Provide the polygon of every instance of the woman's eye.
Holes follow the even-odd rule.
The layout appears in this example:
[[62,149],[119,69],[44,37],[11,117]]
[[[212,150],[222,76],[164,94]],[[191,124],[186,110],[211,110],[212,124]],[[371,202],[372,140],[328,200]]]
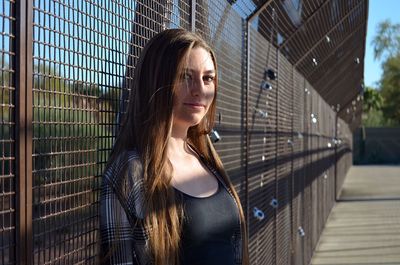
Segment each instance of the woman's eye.
[[209,82],[213,82],[215,78],[214,76],[206,76],[202,79],[204,79],[204,81]]

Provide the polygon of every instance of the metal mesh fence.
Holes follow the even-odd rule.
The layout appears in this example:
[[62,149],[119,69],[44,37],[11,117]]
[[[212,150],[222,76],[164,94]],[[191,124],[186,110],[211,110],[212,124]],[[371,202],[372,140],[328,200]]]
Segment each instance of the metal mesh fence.
[[0,128],[0,220],[0,264],[15,264],[15,258],[16,240],[15,236],[16,228],[16,194],[15,147],[15,124],[15,99],[16,95],[15,86],[15,69],[13,64],[15,55],[15,48],[13,44],[15,41],[15,34],[12,29],[15,25],[15,15],[12,11],[15,4],[13,1],[2,1],[0,4],[0,68],[0,115],[1,119]]
[[[360,84],[362,78],[367,0],[283,1],[168,0],[158,1],[75,1],[41,0],[16,2],[3,0],[0,7],[1,110],[0,202],[0,264],[98,264],[98,198],[101,176],[127,103],[131,76],[142,48],[152,36],[163,29],[180,27],[199,32],[211,45],[217,54],[220,83],[217,106],[216,129],[223,139],[215,145],[238,192],[246,212],[249,232],[250,264],[308,264],[315,246],[351,163],[352,130],[359,124],[361,111]],[[25,76],[29,81],[25,85],[27,93],[16,96]],[[26,25],[28,37],[16,36]],[[27,56],[16,54],[28,44]],[[22,64],[28,67],[26,72],[21,69]],[[25,148],[30,152],[20,153]]]
[[[249,98],[249,151],[248,164],[249,170],[248,175],[249,195],[248,210],[250,213],[249,223],[250,249],[252,249],[251,262],[255,264],[274,264],[276,257],[275,252],[271,251],[268,255],[265,255],[265,249],[271,250],[275,248],[277,237],[277,232],[276,211],[268,205],[272,200],[277,198],[276,175],[276,161],[277,141],[278,137],[276,129],[277,121],[277,88],[278,84],[275,80],[269,84],[276,89],[264,91],[260,89],[260,85],[263,81],[264,77],[264,68],[270,67],[276,70],[278,57],[275,48],[265,39],[258,35],[256,31],[250,28],[250,57]],[[253,217],[253,213],[256,209],[264,212],[265,218],[261,220]]]
[[99,179],[103,166],[107,159],[107,154],[112,142],[114,120],[118,105],[121,86],[120,81],[124,75],[130,35],[130,19],[133,15],[134,7],[132,3],[127,3],[121,9],[121,4],[110,2],[101,4],[78,1],[61,2],[55,1],[35,1],[33,5],[33,99],[33,111],[32,128],[33,132],[32,157],[32,194],[33,264],[74,264],[78,263],[93,264],[97,253],[97,203]]

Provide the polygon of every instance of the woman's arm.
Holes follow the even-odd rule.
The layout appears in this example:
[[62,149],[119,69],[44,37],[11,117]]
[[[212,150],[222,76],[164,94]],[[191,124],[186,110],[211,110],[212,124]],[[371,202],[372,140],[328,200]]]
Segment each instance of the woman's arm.
[[105,181],[103,181],[100,197],[100,226],[101,248],[101,264],[109,264],[118,265],[127,264],[140,265],[137,261],[134,246],[134,241],[133,230],[129,222],[125,211],[116,195],[110,185]]
[[240,225],[235,229],[235,231],[232,239],[232,243],[234,248],[234,257],[235,265],[242,265],[243,259],[242,243],[243,245],[242,239],[243,241]]

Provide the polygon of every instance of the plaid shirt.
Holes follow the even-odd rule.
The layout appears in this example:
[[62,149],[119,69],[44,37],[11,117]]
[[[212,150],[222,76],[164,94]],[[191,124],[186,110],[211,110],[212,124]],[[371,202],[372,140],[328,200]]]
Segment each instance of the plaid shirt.
[[[103,176],[100,200],[100,214],[101,258],[102,264],[117,264],[152,265],[153,263],[148,247],[149,241],[148,233],[145,228],[144,223],[144,198],[142,166],[138,155],[136,151],[129,151],[119,155],[119,157],[106,171]],[[235,265],[242,265],[242,240],[241,235],[240,222],[234,233],[232,240],[235,256]],[[216,170],[208,166],[208,167],[220,181],[231,195],[230,189],[226,186]]]

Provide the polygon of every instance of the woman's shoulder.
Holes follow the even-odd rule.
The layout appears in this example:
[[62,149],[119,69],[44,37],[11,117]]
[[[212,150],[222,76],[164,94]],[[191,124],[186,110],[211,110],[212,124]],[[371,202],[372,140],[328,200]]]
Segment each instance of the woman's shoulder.
[[143,208],[144,202],[143,173],[141,160],[137,150],[128,150],[119,153],[111,162],[105,172],[103,178],[103,184],[109,186],[117,196],[120,202],[124,207],[128,215],[143,219],[144,213]]
[[108,182],[113,183],[120,182],[122,177],[126,176],[127,174],[132,175],[130,174],[135,174],[137,178],[140,173],[142,169],[142,165],[139,154],[136,149],[131,150],[125,150],[115,155],[114,159],[108,165],[104,173],[104,177]]

